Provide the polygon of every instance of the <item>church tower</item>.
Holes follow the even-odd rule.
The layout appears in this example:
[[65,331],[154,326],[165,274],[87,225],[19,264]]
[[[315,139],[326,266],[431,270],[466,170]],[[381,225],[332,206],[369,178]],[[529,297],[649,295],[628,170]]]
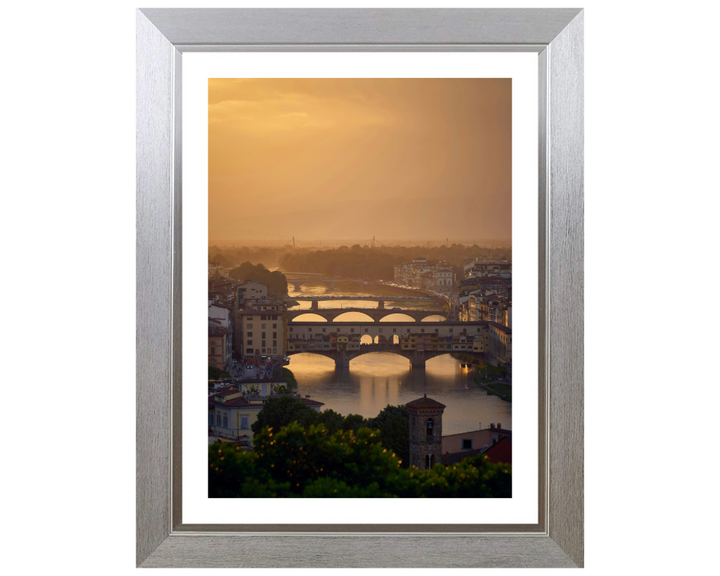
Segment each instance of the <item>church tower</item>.
[[424,395],[423,397],[406,404],[409,415],[409,465],[422,469],[430,469],[436,464],[441,462],[442,450],[442,416],[446,406]]

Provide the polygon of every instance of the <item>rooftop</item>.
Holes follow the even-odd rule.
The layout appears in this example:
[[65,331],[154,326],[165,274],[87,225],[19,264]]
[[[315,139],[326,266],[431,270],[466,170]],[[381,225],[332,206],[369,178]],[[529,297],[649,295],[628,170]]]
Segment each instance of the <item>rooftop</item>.
[[231,335],[232,331],[228,329],[223,328],[219,326],[209,325],[208,328],[208,336],[214,336]]
[[434,408],[443,409],[447,406],[430,398],[427,398],[426,393],[422,398],[412,401],[405,405],[409,408]]

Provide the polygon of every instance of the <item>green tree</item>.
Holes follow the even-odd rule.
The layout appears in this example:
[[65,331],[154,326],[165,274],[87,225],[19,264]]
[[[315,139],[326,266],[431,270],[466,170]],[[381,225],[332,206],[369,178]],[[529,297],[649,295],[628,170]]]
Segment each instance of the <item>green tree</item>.
[[267,286],[269,292],[282,296],[287,295],[287,280],[283,273],[278,271],[271,272],[261,263],[254,265],[251,262],[247,261],[230,271],[229,276],[243,282],[250,280],[258,282]]
[[283,367],[281,369],[281,379],[287,381],[287,387],[291,390],[297,388],[297,381],[292,371],[287,368]]
[[250,426],[254,434],[258,434],[264,427],[268,427],[278,430],[286,426],[292,422],[299,422],[303,425],[308,425],[315,422],[318,415],[317,411],[303,403],[301,399],[288,395],[270,397],[265,403],[263,407],[258,414],[257,420]]
[[380,435],[381,441],[386,448],[390,449],[399,456],[403,463],[403,466],[407,467],[409,460],[409,414],[406,406],[402,405],[394,406],[388,405],[374,418],[369,421],[369,426],[380,431]]
[[208,380],[218,380],[223,379],[230,378],[230,374],[215,366],[208,366]]
[[450,497],[478,498],[482,497],[511,498],[511,466],[503,464],[490,464],[483,454],[448,467],[438,464],[431,470],[401,467],[399,458],[382,444],[379,430],[360,428],[357,432],[345,431],[329,432],[323,424],[304,427],[294,422],[279,430],[265,428],[253,438],[254,450],[248,453],[229,443],[217,443],[209,446],[209,495],[216,498],[239,497]]

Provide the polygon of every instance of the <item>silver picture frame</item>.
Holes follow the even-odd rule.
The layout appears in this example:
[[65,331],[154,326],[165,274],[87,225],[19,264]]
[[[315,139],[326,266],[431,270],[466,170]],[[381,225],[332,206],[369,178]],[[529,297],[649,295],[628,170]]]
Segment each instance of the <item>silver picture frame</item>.
[[[136,456],[137,490],[137,566],[148,567],[582,567],[584,555],[583,470],[583,10],[579,9],[138,9],[137,14],[137,433]],[[182,53],[201,51],[449,51],[526,52],[537,53],[539,81],[539,370],[539,523],[530,525],[393,524],[389,525],[287,525],[283,524],[193,525],[183,523],[181,451],[182,343],[181,113]]]

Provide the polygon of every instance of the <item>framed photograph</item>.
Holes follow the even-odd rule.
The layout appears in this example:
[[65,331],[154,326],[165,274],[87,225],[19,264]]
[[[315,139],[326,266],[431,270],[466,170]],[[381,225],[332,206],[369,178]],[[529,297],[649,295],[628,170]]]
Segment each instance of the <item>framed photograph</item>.
[[137,565],[144,567],[583,567],[583,10],[576,9],[140,9],[137,15]]

